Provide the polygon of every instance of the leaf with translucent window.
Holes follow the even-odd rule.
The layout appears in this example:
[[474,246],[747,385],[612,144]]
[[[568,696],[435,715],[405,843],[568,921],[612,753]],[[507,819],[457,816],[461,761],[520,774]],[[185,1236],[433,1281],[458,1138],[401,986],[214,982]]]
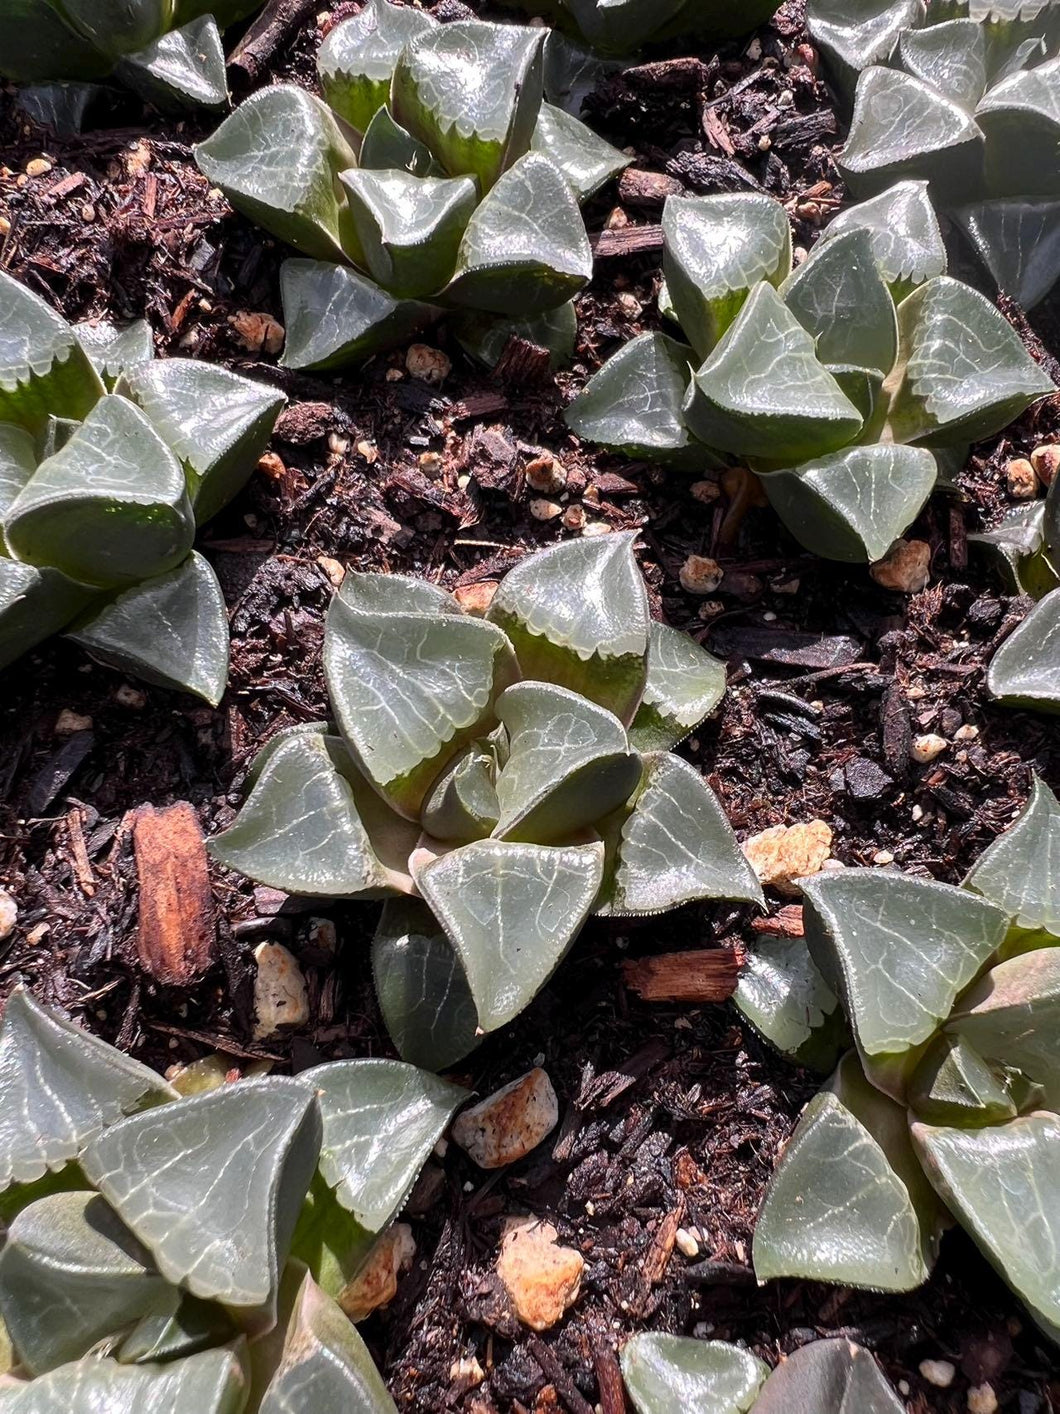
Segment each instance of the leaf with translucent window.
[[1043,598],[1003,643],[992,659],[987,674],[987,687],[992,696],[1005,704],[1049,712],[1060,712],[1060,589],[1055,589]]
[[819,973],[803,940],[778,938],[759,940],[745,950],[745,961],[732,1001],[765,1040],[799,1064],[826,1074],[833,1069],[843,1046],[850,1043],[837,997]]
[[891,370],[897,353],[897,322],[893,300],[875,260],[871,235],[863,228],[855,228],[820,247],[785,281],[780,292],[788,308],[815,341],[817,359],[827,365],[843,365],[874,370],[885,376]]
[[947,256],[938,221],[928,193],[928,182],[921,180],[905,180],[897,183],[879,195],[848,208],[835,216],[822,233],[819,244],[825,244],[852,230],[865,230],[870,238],[874,259],[897,301],[927,279],[946,273]]
[[0,1386],[0,1411],[4,1414],[93,1414],[105,1410],[107,1414],[140,1414],[146,1409],[162,1414],[193,1408],[200,1414],[241,1414],[246,1402],[246,1378],[239,1354],[227,1348],[201,1352],[167,1364],[125,1365],[108,1358],[90,1357],[65,1365],[27,1383],[13,1380]]
[[212,15],[204,15],[179,28],[172,29],[138,51],[126,54],[116,66],[116,76],[145,99],[164,111],[190,106],[216,108],[224,106],[229,99],[223,44],[216,20]]
[[1028,802],[1014,823],[981,853],[963,881],[963,886],[980,894],[1002,907],[1021,931],[1050,933],[1060,942],[1060,802],[1044,781],[1035,774]]
[[146,320],[139,320],[120,327],[106,321],[84,322],[73,326],[75,335],[110,391],[122,375],[131,367],[154,358],[154,347],[151,327]]
[[1055,1042],[1060,1016],[1060,948],[1050,944],[999,962],[967,991],[947,1026],[950,1033],[967,1040],[985,1059],[1018,1068],[1029,1080],[1044,1087],[1046,1102],[1054,1108],[1060,1101],[1060,1060]]
[[440,290],[451,277],[462,237],[479,198],[475,184],[470,177],[442,178],[415,176],[405,172],[354,169],[341,174],[366,267],[375,280],[392,293],[403,298],[426,297]]
[[372,965],[377,997],[391,1038],[402,1059],[430,1070],[443,1070],[466,1056],[477,1045],[477,1012],[464,971],[452,947],[429,910],[418,900],[395,899],[386,902],[372,944]]
[[755,1405],[755,1414],[790,1414],[794,1409],[800,1414],[905,1414],[905,1405],[900,1401],[869,1351],[847,1339],[838,1337],[813,1341],[795,1351],[780,1363],[766,1381]]
[[679,743],[706,718],[723,697],[726,686],[725,664],[710,654],[689,634],[653,620],[649,631],[648,673],[641,703],[629,731],[629,739],[635,749],[642,752],[668,750]]
[[411,6],[390,4],[388,0],[369,0],[358,13],[330,29],[319,50],[317,67],[323,93],[329,106],[357,130],[363,133],[388,102],[395,67],[407,43],[436,26],[432,17]]
[[373,353],[400,345],[438,317],[438,309],[417,301],[399,300],[354,270],[326,261],[289,259],[281,266],[280,279],[286,333],[283,366],[296,369],[328,369],[364,359]]
[[657,1332],[641,1332],[626,1342],[621,1355],[622,1373],[628,1393],[638,1414],[684,1414],[693,1409],[711,1410],[711,1414],[744,1414],[751,1409],[769,1368],[752,1353],[721,1341],[707,1341]]
[[547,157],[565,176],[579,202],[585,201],[629,165],[631,159],[595,133],[575,116],[549,103],[542,103],[531,143],[531,149]]
[[104,385],[70,325],[40,297],[0,270],[0,423],[13,423],[37,434],[50,415],[83,420],[104,392]]
[[955,208],[951,214],[999,288],[1012,296],[1024,310],[1031,310],[1048,294],[1060,276],[1060,199],[1028,199],[1018,196],[985,201]]

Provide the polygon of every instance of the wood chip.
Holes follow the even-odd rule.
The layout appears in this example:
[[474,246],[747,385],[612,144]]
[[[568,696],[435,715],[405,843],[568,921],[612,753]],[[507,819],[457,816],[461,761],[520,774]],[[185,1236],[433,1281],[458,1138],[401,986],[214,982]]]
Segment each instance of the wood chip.
[[735,991],[741,964],[740,954],[733,949],[715,948],[624,961],[621,968],[626,986],[648,1001],[678,1001],[719,1003],[728,999]]
[[137,811],[132,831],[140,892],[137,948],[141,966],[153,979],[167,986],[187,986],[200,979],[215,961],[216,929],[204,841],[197,815],[189,802],[180,802],[159,811],[149,804]]

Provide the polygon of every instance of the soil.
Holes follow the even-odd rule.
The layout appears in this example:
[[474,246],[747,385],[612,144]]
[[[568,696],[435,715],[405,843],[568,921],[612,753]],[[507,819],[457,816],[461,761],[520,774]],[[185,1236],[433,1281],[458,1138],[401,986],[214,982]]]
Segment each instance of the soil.
[[[414,573],[452,587],[495,578],[531,548],[571,534],[579,519],[638,529],[654,611],[728,660],[731,687],[717,713],[681,750],[707,774],[741,839],[774,823],[824,818],[835,829],[834,855],[849,865],[881,862],[954,883],[1027,799],[1032,770],[1060,786],[1060,748],[1047,718],[998,708],[984,694],[984,664],[1029,606],[1004,597],[966,539],[1005,511],[1004,462],[1060,432],[1057,398],[972,455],[952,488],[938,492],[912,532],[932,545],[931,586],[911,599],[881,590],[861,568],[827,564],[802,553],[768,510],[751,510],[732,544],[718,550],[726,503],[697,501],[685,476],[578,447],[560,420],[569,395],[627,338],[657,321],[659,199],[644,182],[623,207],[612,188],[587,209],[589,231],[605,231],[593,283],[579,301],[579,344],[573,370],[556,377],[517,360],[508,378],[482,374],[440,328],[427,337],[453,360],[440,388],[412,380],[400,353],[339,376],[297,376],[245,347],[232,317],[279,314],[277,269],[284,252],[230,209],[195,169],[190,146],[211,124],[162,117],[125,97],[105,128],[62,140],[29,124],[7,94],[0,101],[0,210],[11,222],[0,263],[70,317],[149,318],[159,352],[217,360],[282,387],[291,399],[272,446],[279,457],[203,535],[230,602],[233,658],[230,688],[219,710],[124,678],[56,639],[7,672],[0,693],[0,877],[19,902],[19,927],[0,949],[0,992],[20,982],[159,1069],[219,1049],[238,1067],[260,1058],[297,1070],[326,1057],[393,1054],[372,995],[367,948],[377,911],[365,904],[334,908],[338,953],[268,892],[215,872],[216,960],[205,980],[187,989],[161,986],[141,965],[136,947],[138,896],[130,811],[189,800],[208,835],[231,821],[248,761],[278,728],[326,713],[319,654],[331,565]],[[413,1221],[419,1256],[393,1304],[362,1328],[402,1410],[621,1412],[614,1352],[634,1329],[692,1332],[745,1342],[770,1361],[820,1334],[845,1332],[876,1351],[914,1413],[965,1410],[969,1387],[987,1378],[1012,1414],[1054,1409],[1060,1393],[1054,1354],[962,1233],[948,1235],[933,1280],[913,1295],[885,1296],[790,1281],[757,1288],[748,1262],[754,1215],[778,1153],[816,1082],[762,1046],[730,1006],[645,1005],[623,986],[620,959],[749,938],[749,909],[690,906],[665,920],[590,926],[532,1008],[463,1063],[455,1076],[484,1095],[540,1062],[561,1096],[561,1127],[524,1163],[486,1176],[450,1145],[431,1202]],[[785,200],[804,249],[844,194],[833,162],[844,124],[816,70],[795,0],[750,44],[726,46],[691,65],[662,63],[604,83],[587,112],[602,135],[633,150],[634,165],[698,192],[760,186]],[[581,1298],[562,1325],[538,1337],[514,1324],[491,1279],[502,1217],[515,1212],[547,1217],[587,1261]],[[255,1044],[249,1009],[252,947],[268,936],[298,952],[309,980],[313,1019],[301,1033]],[[569,470],[564,519],[535,521],[521,468],[538,447],[553,451]],[[284,78],[310,85],[319,24],[355,8],[324,3],[275,54],[261,82]],[[1043,363],[1060,357],[1060,299],[1032,315],[1005,308]],[[717,552],[727,572],[720,593],[707,602],[684,593],[677,574],[687,554]],[[952,745],[929,766],[909,762],[909,732],[941,732]],[[951,1359],[959,1372],[945,1391],[918,1375],[924,1357]],[[690,1260],[673,1245],[677,1226],[701,1229],[700,1256]],[[486,1378],[470,1390],[452,1368],[473,1354]],[[51,169],[26,179],[25,162],[44,154]],[[425,451],[441,453],[441,472],[420,469]]]

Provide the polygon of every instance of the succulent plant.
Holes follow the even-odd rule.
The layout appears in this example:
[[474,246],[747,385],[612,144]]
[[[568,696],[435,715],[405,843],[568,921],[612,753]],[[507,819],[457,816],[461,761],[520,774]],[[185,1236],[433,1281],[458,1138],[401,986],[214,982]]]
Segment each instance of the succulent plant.
[[467,20],[442,25],[418,9],[370,0],[358,14],[333,28],[321,48],[317,67],[326,101],[284,84],[263,89],[244,102],[195,153],[199,166],[237,208],[308,257],[285,261],[280,278],[288,337],[283,362],[295,368],[331,368],[400,342],[447,310],[462,312],[464,336],[474,350],[482,344],[482,316],[520,323],[520,331],[549,346],[574,344],[571,299],[592,277],[592,257],[578,203],[620,170],[628,160],[568,113],[542,101],[543,30]]
[[977,0],[926,8],[921,0],[855,6],[848,0],[812,0],[808,8],[809,27],[843,89],[856,85],[849,135],[838,165],[854,193],[872,194],[899,178],[928,179],[934,201],[948,210],[997,285],[1029,309],[1055,284],[1060,266],[1060,7],[1054,0]]
[[289,893],[327,898],[388,897],[373,943],[373,966],[381,1008],[400,1055],[435,1069],[450,1064],[521,1011],[552,974],[590,913],[646,916],[702,898],[761,900],[761,891],[711,790],[692,766],[670,752],[714,707],[724,690],[724,668],[689,637],[649,619],[646,590],[626,533],[558,543],[523,559],[504,579],[484,620],[464,614],[454,598],[432,584],[396,575],[348,574],[329,611],[323,653],[335,725],[313,724],[282,731],[267,744],[253,766],[246,803],[232,827],[209,842],[213,856],[229,868]]
[[718,0],[637,0],[504,0],[516,4],[582,38],[598,52],[625,55],[645,45],[680,36],[690,36],[704,42],[738,37],[766,22],[777,8],[776,0],[753,0],[737,7]]
[[146,1067],[34,1001],[18,988],[8,999],[0,1034],[0,1206],[7,1231],[0,1255],[0,1409],[6,1414],[133,1414],[146,1407],[188,1414],[314,1414],[325,1408],[358,1414],[394,1414],[395,1406],[341,1303],[377,1239],[395,1216],[466,1091],[401,1062],[367,1059],[320,1064],[293,1077],[246,1079],[185,1096]]
[[229,99],[220,31],[258,9],[263,0],[6,0],[0,14],[0,75],[20,83],[49,83],[53,81],[93,81],[113,76],[159,106],[221,106]]
[[105,325],[73,327],[18,281],[0,272],[0,668],[56,632],[64,632],[96,657],[146,680],[196,693],[215,705],[224,691],[228,667],[228,622],[220,587],[209,563],[193,550],[196,526],[215,514],[242,487],[263,450],[285,398],[277,392],[220,368],[181,359],[153,362],[150,332],[144,323],[121,331]]
[[767,1188],[754,1235],[753,1260],[759,1280],[790,1276],[889,1291],[906,1291],[925,1281],[933,1266],[941,1233],[953,1220],[963,1226],[1049,1336],[1060,1340],[1060,1300],[1054,1259],[1060,1236],[1060,1070],[1055,1043],[1060,992],[1060,908],[1051,862],[1060,846],[1060,805],[1040,781],[1023,816],[983,854],[960,889],[884,870],[851,869],[802,881],[806,946],[755,944],[750,970],[737,987],[736,1004],[761,1034],[789,1055],[827,1070],[842,1047],[843,1018],[853,1039],[825,1087],[807,1106]]
[[790,227],[782,206],[767,195],[748,194],[668,199],[663,213],[665,286],[659,304],[683,329],[688,345],[659,332],[645,333],[624,346],[591,380],[566,412],[567,422],[577,435],[625,454],[697,469],[740,461],[759,474],[767,497],[790,531],[812,552],[846,561],[877,561],[915,518],[937,481],[937,456],[996,432],[1054,385],[1027,353],[1013,329],[982,294],[945,274],[945,251],[924,183],[903,182],[837,218],[804,263],[792,270]]

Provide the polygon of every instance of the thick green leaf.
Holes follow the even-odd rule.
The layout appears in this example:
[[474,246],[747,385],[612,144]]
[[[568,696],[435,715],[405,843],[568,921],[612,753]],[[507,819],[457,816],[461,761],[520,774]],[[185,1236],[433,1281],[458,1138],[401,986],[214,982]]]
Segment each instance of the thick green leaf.
[[884,63],[889,59],[902,30],[924,21],[924,0],[808,0],[806,18],[811,35],[844,93],[849,94],[859,73],[870,65]]
[[49,415],[82,420],[105,392],[103,383],[69,324],[36,294],[0,270],[0,423],[15,423],[35,433],[41,432]]
[[505,577],[490,606],[489,618],[503,628],[514,644],[523,678],[564,686],[614,712],[625,723],[636,713],[646,679],[650,619],[645,585],[633,551],[634,532],[560,542],[522,560]]
[[899,1399],[869,1352],[845,1338],[815,1340],[797,1350],[779,1364],[767,1380],[754,1407],[756,1414],[905,1414],[905,1406]]
[[442,775],[426,799],[420,816],[424,831],[435,839],[462,843],[486,837],[492,833],[501,813],[495,784],[496,764],[495,753],[482,743],[472,743]]
[[740,1012],[766,1040],[794,1061],[826,1074],[834,1068],[841,1048],[846,1042],[843,1018],[836,996],[821,977],[802,939],[764,939],[745,949],[745,960],[733,999]]
[[325,99],[332,109],[359,131],[365,132],[374,117],[387,103],[395,67],[406,43],[436,26],[430,16],[409,5],[394,5],[385,0],[368,0],[359,13],[337,25],[329,32],[319,50],[317,67]]
[[622,1371],[626,1386],[638,1414],[689,1414],[698,1409],[713,1414],[744,1414],[751,1409],[769,1367],[749,1352],[720,1341],[705,1341],[655,1332],[644,1332],[631,1337],[621,1352]]
[[494,840],[470,843],[439,858],[425,867],[417,879],[421,893],[442,925],[463,966],[477,1009],[479,1027],[488,1032],[503,1026],[525,1008],[554,971],[589,912],[603,877],[603,844],[558,847]]
[[987,686],[990,693],[1004,704],[1051,712],[1060,711],[1060,588],[1046,595],[1032,610],[994,655],[987,672]]
[[23,988],[16,988],[7,1000],[0,1032],[0,1188],[32,1182],[72,1161],[103,1129],[143,1106],[175,1098],[175,1092],[158,1074],[40,1005]]
[[143,1316],[117,1350],[116,1357],[124,1364],[138,1364],[179,1359],[236,1339],[239,1330],[220,1306],[179,1292],[169,1286],[171,1296],[176,1297],[175,1310],[164,1306],[157,1312]]
[[968,1041],[961,1036],[943,1033],[931,1045],[911,1078],[909,1090],[910,1109],[918,1117],[930,1123],[963,1127],[978,1127],[1015,1117],[1018,1109],[1001,1067],[991,1067]]
[[358,252],[350,214],[337,182],[338,173],[356,165],[356,158],[345,131],[325,104],[301,88],[286,84],[261,88],[244,101],[207,140],[195,147],[195,160],[208,179],[222,190],[233,206],[262,227],[311,257],[323,260],[341,260]]
[[154,684],[195,694],[216,707],[226,688],[229,662],[229,637],[227,611],[220,585],[210,564],[194,551],[177,568],[137,584],[76,621],[66,634],[100,660]]
[[966,110],[973,111],[985,92],[987,78],[985,34],[982,27],[973,20],[960,18],[919,29],[910,29],[899,36],[898,61],[905,71],[944,94]]
[[741,310],[754,286],[764,280],[779,286],[791,271],[792,247],[789,220],[780,203],[765,195],[742,193],[689,198],[669,197],[665,203],[662,222],[664,235],[663,270],[672,311],[701,360],[707,358]]
[[1013,594],[1026,594],[1036,599],[1041,598],[1060,585],[1060,579],[1045,552],[1045,501],[1034,501],[1019,505],[1005,514],[993,530],[969,535],[969,542],[984,547],[1006,591]]
[[58,10],[49,0],[7,0],[0,14],[0,74],[19,83],[30,83],[55,79],[90,79],[104,77],[110,70],[112,61],[84,37],[65,23]]
[[35,1376],[86,1354],[97,1342],[132,1324],[151,1309],[170,1310],[176,1306],[176,1295],[154,1268],[147,1253],[97,1193],[68,1191],[43,1198],[21,1211],[11,1224],[0,1259],[0,1313],[25,1368]]
[[912,524],[932,493],[938,474],[935,458],[926,449],[881,442],[852,447],[788,470],[765,473],[761,481],[772,506],[791,533],[811,552],[832,559],[856,563],[874,562],[882,558],[895,540]]
[[602,5],[599,0],[564,0],[562,8],[572,15],[578,27],[594,47],[611,52],[625,55],[636,49],[665,25],[677,16],[684,6],[684,0],[609,0]]
[[963,998],[948,1027],[950,1033],[967,1040],[985,1059],[1020,1069],[1032,1082],[1043,1085],[1049,1105],[1060,1105],[1060,1054],[1056,1045],[1057,1027],[1060,1022],[1060,947],[1046,946],[1000,962],[975,984]]
[[918,1123],[913,1126],[914,1141],[933,1185],[993,1265],[1027,1305],[1038,1322],[1053,1340],[1060,1341],[1060,1285],[1057,1278],[1056,1250],[1060,1244],[1060,1117],[1044,1112],[1019,1117],[1004,1124],[976,1129],[938,1128]]
[[[209,842],[209,852],[218,862],[259,882],[284,891],[314,897],[377,896],[409,887],[403,875],[418,832],[391,814],[386,836],[378,829],[373,840],[369,820],[373,794],[364,782],[357,788],[357,774],[340,741],[312,731],[286,738],[268,757],[235,824]],[[386,813],[385,804],[376,797],[375,809]]]
[[976,118],[986,138],[985,177],[987,193],[993,197],[1060,197],[1060,174],[1057,154],[1060,143],[1060,58],[1054,57],[1037,67],[1020,70],[1003,79],[986,94],[976,111]]
[[367,270],[387,290],[401,298],[415,298],[433,295],[445,286],[453,272],[461,240],[479,197],[471,177],[441,178],[412,175],[403,171],[374,171],[354,169],[341,174]]
[[183,466],[197,522],[203,525],[244,487],[265,448],[286,398],[280,391],[217,366],[180,358],[172,358],[141,365],[126,371],[122,389],[141,409]]
[[398,300],[352,269],[325,261],[289,259],[281,267],[280,277],[286,336],[282,365],[297,369],[329,369],[363,359],[376,352],[400,345],[438,316],[438,310],[419,302]]
[[85,1152],[82,1163],[87,1176],[149,1251],[164,1278],[198,1296],[240,1310],[264,1306],[275,1294],[302,1202],[317,1163],[321,1139],[321,1118],[312,1089],[295,1080],[272,1076],[264,1081],[249,1080],[179,1101],[165,1109],[132,1116],[104,1131]]
[[[359,167],[364,170],[403,171],[418,176],[440,175],[429,149],[396,123],[388,108],[384,106],[378,109],[365,131],[359,156]],[[403,7],[401,12],[416,15],[421,13],[409,7]]]
[[46,568],[41,570],[9,559],[0,553],[0,668],[4,667],[67,625],[94,597],[93,591],[69,579],[58,571]]
[[1060,199],[1029,200],[1019,197],[992,200],[956,208],[951,214],[999,288],[1012,296],[1023,309],[1031,310],[1048,294],[1060,276]]
[[862,417],[815,355],[814,342],[769,282],[761,282],[754,288],[742,310],[705,363],[697,370],[686,399],[685,414],[692,432],[711,447],[737,454],[789,462],[823,455],[850,442],[862,428]]
[[185,1410],[195,1410],[197,1414],[242,1414],[246,1397],[246,1379],[238,1353],[225,1348],[203,1352],[168,1364],[123,1365],[109,1359],[89,1358],[69,1364],[27,1383],[19,1381],[0,1382],[0,1414],[142,1414],[147,1408],[154,1414],[181,1414]]
[[212,108],[223,107],[229,99],[223,45],[217,23],[212,15],[205,15],[165,34],[137,52],[127,54],[117,66],[115,75],[144,98],[164,111],[190,106]]
[[455,277],[445,297],[456,304],[514,316],[537,314],[561,305],[575,295],[592,277],[592,254],[578,206],[566,178],[548,157],[532,151],[503,173],[471,217],[459,249]]
[[847,365],[889,373],[897,355],[897,322],[893,300],[875,260],[871,235],[863,228],[855,228],[820,247],[785,282],[780,292],[789,310],[815,341],[817,358],[826,365]]
[[477,1012],[462,966],[429,910],[419,901],[400,899],[386,901],[372,944],[372,966],[377,998],[392,1041],[404,1060],[431,1070],[442,1070],[462,1059],[476,1046]]
[[629,741],[638,752],[665,751],[678,744],[706,718],[723,697],[726,686],[726,669],[724,663],[710,654],[689,634],[652,619],[649,630],[648,674],[640,707],[629,730]]
[[898,309],[900,343],[889,419],[895,441],[920,441],[942,445],[962,443],[994,435],[1038,399],[1054,391],[1053,382],[1028,354],[1015,330],[982,294],[959,281],[944,277],[928,281],[902,302]]
[[852,230],[866,230],[870,237],[874,259],[897,300],[926,280],[946,273],[947,256],[937,218],[930,200],[927,181],[908,180],[899,182],[880,194],[841,212],[827,225],[820,238],[820,243],[828,242]]
[[61,9],[74,28],[104,53],[115,56],[140,50],[167,30],[173,20],[174,0],[61,0]]
[[414,820],[440,771],[489,722],[497,695],[515,677],[515,659],[506,636],[495,625],[453,612],[440,612],[408,600],[410,580],[399,576],[348,574],[328,613],[324,652],[325,672],[337,722],[361,770],[393,807]]
[[131,367],[154,358],[154,347],[151,327],[146,320],[139,320],[120,328],[106,321],[83,322],[73,326],[73,333],[111,392],[117,380]]
[[7,542],[19,557],[39,566],[50,566],[78,581],[106,588],[120,588],[179,565],[190,551],[196,528],[180,465],[141,412],[123,397],[109,395],[101,399],[62,448],[43,461],[8,510],[4,528]]
[[26,429],[10,423],[0,423],[0,554],[5,550],[2,535],[2,522],[9,507],[28,483],[39,463],[34,439]]
[[1032,933],[1041,930],[1060,941],[1060,801],[1040,778],[1035,775],[1029,801],[1015,822],[981,854],[963,881],[963,886],[984,896],[1002,908],[1012,919],[1015,927]]
[[531,149],[547,157],[566,177],[578,202],[585,201],[624,169],[632,159],[601,138],[575,116],[549,103],[542,103],[531,143]]
[[414,136],[426,144],[451,176],[470,175],[477,178],[483,192],[492,187],[501,174],[529,149],[542,97],[542,31],[525,27],[491,24],[476,20],[460,20],[441,26],[433,26],[406,43],[392,74],[391,105],[396,120]]

